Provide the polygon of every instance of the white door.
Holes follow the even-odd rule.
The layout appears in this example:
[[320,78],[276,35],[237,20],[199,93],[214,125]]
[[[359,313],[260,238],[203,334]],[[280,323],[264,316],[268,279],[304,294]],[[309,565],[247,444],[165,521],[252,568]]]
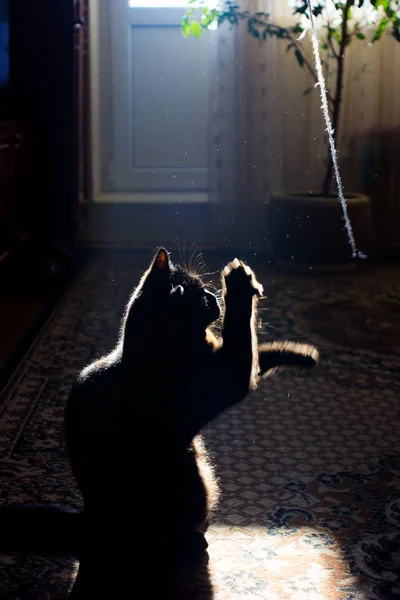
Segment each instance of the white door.
[[138,4],[152,4],[152,0],[129,4],[129,0],[101,0],[96,3],[97,22],[92,26],[92,52],[93,110],[92,131],[93,135],[94,187],[93,201],[110,203],[193,202],[208,202],[208,176],[207,135],[209,120],[209,57],[210,39],[207,33],[199,39],[184,39],[180,26],[185,7],[138,6]]

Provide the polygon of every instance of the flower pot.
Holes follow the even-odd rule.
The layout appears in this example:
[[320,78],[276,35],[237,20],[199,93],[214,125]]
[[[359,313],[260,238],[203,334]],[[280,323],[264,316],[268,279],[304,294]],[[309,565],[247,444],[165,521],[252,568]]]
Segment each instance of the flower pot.
[[[269,241],[278,264],[285,266],[313,268],[350,268],[356,263],[352,258],[352,251],[345,226],[341,204],[335,195],[328,196],[291,192],[271,192],[266,205],[267,228]],[[358,249],[367,254],[371,244],[371,205],[369,197],[362,194],[350,193],[346,195],[348,213]]]

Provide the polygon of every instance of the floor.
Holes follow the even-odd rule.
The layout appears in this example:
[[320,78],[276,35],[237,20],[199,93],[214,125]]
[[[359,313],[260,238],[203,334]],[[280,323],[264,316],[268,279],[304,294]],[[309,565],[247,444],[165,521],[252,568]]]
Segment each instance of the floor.
[[57,257],[44,255],[37,247],[27,247],[0,263],[0,359],[0,387],[9,376],[17,365],[18,361],[29,347],[42,323],[44,322],[68,283],[68,273],[56,274]]

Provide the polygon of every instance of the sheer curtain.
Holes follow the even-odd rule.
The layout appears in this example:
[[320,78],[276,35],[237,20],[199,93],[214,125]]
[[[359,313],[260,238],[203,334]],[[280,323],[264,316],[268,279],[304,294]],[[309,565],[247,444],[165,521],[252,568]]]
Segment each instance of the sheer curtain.
[[[211,182],[213,207],[214,235],[218,243],[258,249],[265,247],[268,228],[264,210],[269,190],[281,189],[318,192],[322,185],[327,156],[327,147],[318,89],[307,95],[302,93],[313,84],[307,72],[299,67],[295,58],[283,40],[269,39],[263,42],[253,39],[243,26],[232,28],[225,25],[213,33],[212,121],[210,140]],[[378,245],[395,245],[400,238],[400,171],[398,167],[400,156],[400,45],[389,35],[373,46],[356,39],[349,50],[345,66],[345,88],[338,148],[345,190],[370,193],[373,204],[375,233]],[[279,23],[293,22],[292,9],[285,0],[248,0],[245,7],[250,11],[265,10]],[[311,45],[306,38],[303,43],[312,61]]]

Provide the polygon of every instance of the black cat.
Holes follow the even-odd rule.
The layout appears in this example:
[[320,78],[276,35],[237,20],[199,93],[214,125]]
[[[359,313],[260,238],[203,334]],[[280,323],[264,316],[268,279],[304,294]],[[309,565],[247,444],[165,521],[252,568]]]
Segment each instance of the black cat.
[[[71,466],[84,500],[84,513],[59,515],[58,530],[56,525],[57,517],[43,510],[35,524],[54,518],[53,534],[44,537],[42,543],[55,549],[67,549],[79,555],[80,567],[71,598],[116,598],[133,591],[133,578],[148,571],[153,560],[164,565],[166,573],[185,560],[195,560],[208,546],[203,534],[218,497],[218,486],[200,437],[202,428],[231,406],[241,401],[257,385],[259,377],[281,365],[314,366],[319,355],[313,346],[287,342],[258,345],[255,326],[258,295],[262,295],[262,287],[249,267],[236,259],[225,268],[222,274],[225,307],[221,337],[214,335],[209,327],[221,315],[217,297],[205,288],[199,276],[171,263],[167,251],[161,248],[129,301],[122,324],[120,338],[113,352],[83,369],[67,402],[65,418],[67,445]],[[27,516],[25,534],[30,527]],[[19,543],[26,548],[21,536]]]

